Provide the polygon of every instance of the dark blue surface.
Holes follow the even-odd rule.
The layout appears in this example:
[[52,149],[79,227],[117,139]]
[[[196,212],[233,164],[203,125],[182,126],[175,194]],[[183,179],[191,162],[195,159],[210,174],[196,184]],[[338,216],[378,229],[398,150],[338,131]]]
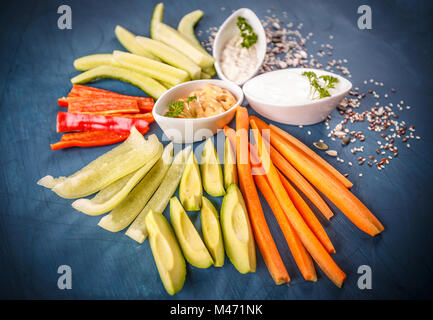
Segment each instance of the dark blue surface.
[[[121,233],[113,234],[98,227],[99,217],[90,217],[72,210],[70,202],[35,184],[45,174],[68,175],[113,147],[51,151],[48,145],[61,137],[55,131],[57,107],[56,99],[67,94],[71,87],[69,79],[77,74],[72,65],[74,59],[87,54],[108,52],[122,48],[114,36],[114,26],[119,24],[139,34],[147,35],[151,11],[156,1],[70,1],[73,13],[73,29],[64,31],[57,29],[57,9],[64,1],[9,1],[0,5],[0,112],[0,298],[113,299],[169,299],[159,280],[148,243],[139,245]],[[165,22],[174,25],[187,12],[200,8],[206,12],[198,27],[202,30],[220,25],[233,8],[250,7],[263,19],[267,9],[275,8],[275,12],[288,11],[288,21],[304,24],[303,35],[313,31],[317,43],[330,42],[334,47],[334,58],[348,58],[354,86],[364,88],[362,80],[373,78],[386,84],[382,90],[399,89],[392,98],[395,103],[402,99],[413,108],[402,112],[407,123],[415,125],[421,140],[414,142],[410,150],[401,146],[400,156],[384,171],[330,161],[340,170],[348,173],[355,184],[353,191],[384,223],[387,231],[374,239],[360,232],[337,209],[335,218],[324,224],[336,248],[335,260],[348,275],[342,290],[335,287],[320,270],[317,284],[303,281],[267,204],[262,201],[272,233],[292,279],[290,287],[274,285],[259,253],[256,274],[240,275],[227,260],[224,268],[201,270],[189,266],[185,288],[173,299],[360,299],[383,298],[432,298],[433,277],[432,153],[432,63],[432,5],[425,1],[246,1],[237,0],[212,2],[179,0],[166,2]],[[324,123],[307,128],[313,133],[307,136],[305,128],[282,126],[308,144],[327,136]],[[373,10],[373,30],[359,30],[356,25],[358,5],[368,3]],[[364,264],[372,266],[374,289],[361,291],[357,286],[357,267]],[[71,266],[73,274],[73,289],[61,291],[57,287],[57,267],[65,264]],[[138,88],[112,80],[103,80],[95,86],[130,94],[140,94]],[[355,157],[336,143],[332,147],[345,154],[345,158]],[[161,137],[160,129],[153,123],[151,131]],[[331,33],[335,38],[331,41],[327,40]]]

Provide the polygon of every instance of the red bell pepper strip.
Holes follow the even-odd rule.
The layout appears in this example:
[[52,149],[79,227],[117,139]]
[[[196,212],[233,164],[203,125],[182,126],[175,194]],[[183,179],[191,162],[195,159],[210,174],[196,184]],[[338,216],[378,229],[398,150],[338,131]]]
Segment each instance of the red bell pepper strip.
[[89,132],[85,131],[81,132],[64,134],[59,142],[50,145],[52,150],[56,150],[64,148],[75,147],[87,147],[107,145],[117,143],[122,141],[126,139],[130,134],[123,132],[121,133],[109,131],[93,131]]
[[75,113],[101,114],[120,113],[139,113],[140,111],[136,100],[130,99],[106,98],[94,98],[78,97],[76,98],[67,98],[68,108],[68,112]]
[[132,114],[128,113],[118,113],[114,114],[108,114],[105,116],[116,117],[130,118],[144,120],[148,122],[149,124],[155,121],[153,116],[152,113],[136,113]]
[[148,112],[152,111],[154,104],[154,99],[150,97],[145,97],[133,96],[125,95],[97,88],[81,85],[74,85],[67,97],[95,97],[93,98],[102,97],[109,97],[127,99],[136,99],[141,112]]
[[148,123],[146,120],[130,118],[106,116],[99,115],[79,114],[64,112],[59,112],[57,118],[57,132],[82,131],[108,131],[121,133],[130,132],[131,127],[135,126],[137,130],[143,134],[148,131]]

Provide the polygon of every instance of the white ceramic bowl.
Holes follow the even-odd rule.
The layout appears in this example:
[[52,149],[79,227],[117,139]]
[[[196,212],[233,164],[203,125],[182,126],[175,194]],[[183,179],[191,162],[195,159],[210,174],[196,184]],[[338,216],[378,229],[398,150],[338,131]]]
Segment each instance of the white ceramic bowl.
[[[347,94],[352,87],[352,83],[346,79],[336,74],[317,69],[303,68],[291,68],[271,72],[260,75],[250,80],[244,84],[243,89],[246,98],[250,106],[259,114],[271,120],[281,123],[292,125],[310,125],[318,123],[324,120],[337,106]],[[253,95],[253,81],[257,81],[260,77],[269,76],[276,73],[295,72],[300,74],[306,71],[314,71],[318,76],[325,75],[330,75],[339,78],[338,91],[332,94],[332,96],[312,101],[306,104],[290,105],[277,104],[266,102],[265,99],[259,99]]]
[[213,56],[215,59],[215,69],[220,79],[230,81],[230,80],[225,77],[220,66],[220,60],[222,52],[227,42],[235,36],[239,34],[239,29],[237,26],[237,17],[241,16],[245,18],[251,26],[258,37],[256,45],[257,61],[257,65],[255,69],[248,78],[244,79],[236,84],[241,86],[248,80],[255,75],[256,75],[265,58],[267,44],[266,43],[266,38],[264,29],[259,19],[252,10],[245,8],[241,8],[236,11],[226,19],[224,23],[220,27],[215,37],[213,48]]
[[[216,134],[218,129],[221,129],[233,119],[237,106],[243,102],[244,96],[241,88],[232,82],[220,80],[196,80],[180,84],[170,89],[166,92],[157,100],[153,109],[152,113],[156,121],[166,136],[175,143],[191,143],[204,140]],[[185,98],[194,90],[204,87],[207,84],[213,84],[229,90],[237,100],[236,104],[228,110],[220,114],[204,118],[173,118],[164,116],[167,110],[167,104],[180,98]]]

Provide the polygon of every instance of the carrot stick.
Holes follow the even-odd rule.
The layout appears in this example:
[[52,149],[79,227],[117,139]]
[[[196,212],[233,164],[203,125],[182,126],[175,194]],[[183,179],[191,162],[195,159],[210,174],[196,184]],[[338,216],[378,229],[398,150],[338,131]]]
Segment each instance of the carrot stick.
[[333,175],[348,188],[350,188],[354,185],[345,177],[326,161],[322,158],[310,148],[300,141],[285,131],[278,127],[274,125],[270,124],[269,126],[263,121],[255,116],[250,116],[254,118],[259,128],[262,130],[263,128],[270,129],[272,133],[278,134],[286,140],[301,150],[307,155],[309,156],[320,165],[327,170]]
[[236,136],[236,132],[235,130],[231,128],[226,125],[225,127],[224,125],[224,132],[225,136],[229,138],[230,141],[234,151],[236,154],[236,140],[237,140]]
[[303,216],[304,220],[328,252],[332,254],[336,252],[334,247],[326,232],[321,224],[308,205],[296,190],[289,182],[282,173],[277,170],[279,174],[282,183],[285,189],[299,213]]
[[310,183],[288,162],[275,148],[271,146],[270,149],[270,153],[271,159],[275,165],[290,181],[296,185],[303,194],[307,196],[310,200],[320,211],[328,220],[334,215],[332,211],[328,205],[322,197]]
[[263,140],[254,119],[250,119],[250,124],[253,129],[253,133],[258,146],[258,152],[259,156],[262,160],[269,161],[269,170],[267,170],[266,175],[270,185],[284,212],[307,250],[323,271],[333,282],[336,286],[341,287],[346,277],[345,273],[339,268],[325,248],[310,229],[293,204],[282,183],[279,177],[277,170],[270,159],[270,156],[264,147],[263,149]]
[[309,157],[303,156],[301,151],[285,140],[280,136],[275,134],[270,137],[271,143],[296,169],[320,191],[334,203],[358,228],[372,236],[376,235],[384,230],[383,226],[380,222],[359,199],[354,196],[342,183],[326,170]]
[[249,163],[248,148],[248,113],[246,108],[238,107],[236,115],[236,149],[238,174],[240,187],[246,202],[250,219],[257,244],[269,271],[276,284],[281,284],[289,282],[290,278],[281,258],[266,222],[257,191],[251,173],[251,168]]
[[[254,180],[257,186],[265,198],[272,210],[284,235],[290,250],[295,261],[305,280],[310,281],[317,281],[317,277],[313,262],[311,257],[306,250],[298,236],[292,227],[270,186],[265,175],[254,174]],[[257,156],[251,148],[251,157],[255,157],[257,162]]]

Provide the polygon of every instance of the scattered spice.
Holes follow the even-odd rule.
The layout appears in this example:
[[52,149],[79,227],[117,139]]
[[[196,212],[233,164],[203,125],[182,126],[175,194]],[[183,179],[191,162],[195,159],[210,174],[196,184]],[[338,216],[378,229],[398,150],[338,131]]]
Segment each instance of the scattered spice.
[[313,145],[317,148],[321,150],[326,150],[328,149],[328,145],[323,142],[319,141],[320,142],[314,142]]
[[338,152],[334,150],[328,150],[326,151],[325,151],[329,156],[336,157],[338,154]]

